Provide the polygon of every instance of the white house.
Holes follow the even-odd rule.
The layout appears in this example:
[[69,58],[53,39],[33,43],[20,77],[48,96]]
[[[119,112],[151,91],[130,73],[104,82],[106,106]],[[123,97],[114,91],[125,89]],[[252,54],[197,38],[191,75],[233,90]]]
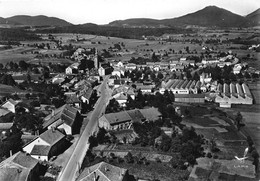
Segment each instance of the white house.
[[125,76],[124,75],[125,72],[123,68],[114,68],[113,73],[112,71],[112,75],[117,75],[115,76],[121,77],[121,75]]
[[12,100],[14,99],[9,99],[4,103],[3,103],[1,107],[4,108],[5,108],[10,111],[14,113],[15,113],[16,106],[18,103],[19,102]]
[[28,153],[34,158],[44,161],[44,160],[48,161],[50,158],[56,154],[61,150],[65,140],[65,135],[58,130],[56,129],[51,129],[46,131],[37,137],[29,143],[23,147],[23,150]]
[[77,72],[79,65],[79,63],[77,62],[70,65],[70,66],[65,69],[65,73],[68,74],[72,74]]
[[242,66],[241,64],[235,64],[233,68],[233,73],[235,74],[239,74],[241,72]]

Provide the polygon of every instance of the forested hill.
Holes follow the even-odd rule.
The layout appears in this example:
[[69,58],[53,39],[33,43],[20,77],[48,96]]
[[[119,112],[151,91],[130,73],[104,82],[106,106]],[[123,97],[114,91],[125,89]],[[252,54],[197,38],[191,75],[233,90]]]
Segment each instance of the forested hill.
[[32,32],[27,31],[22,28],[0,28],[0,41],[16,41],[33,40],[40,40],[41,38],[39,36]]
[[228,27],[230,28],[235,27],[248,27],[255,26],[258,19],[259,22],[259,10],[252,13],[246,17],[233,13],[225,9],[214,6],[208,6],[203,9],[180,17],[167,19],[158,20],[154,19],[138,18],[114,21],[109,23],[110,26],[125,27],[174,27],[179,26],[183,27],[191,25],[206,27],[221,27],[219,28]]
[[127,28],[108,26],[102,26],[100,25],[96,26],[92,24],[86,24],[84,25],[80,25],[64,27],[58,27],[51,29],[49,29],[37,30],[38,33],[74,33],[89,34],[105,36],[112,37],[128,38],[137,39],[141,39],[143,35],[146,36],[160,36],[166,33],[191,33],[194,31],[190,29],[176,28]]
[[0,18],[0,24],[14,24],[28,26],[68,26],[72,25],[72,24],[62,19],[61,19],[54,17],[50,17],[41,15],[37,16],[17,15],[18,16],[14,16],[7,18]]

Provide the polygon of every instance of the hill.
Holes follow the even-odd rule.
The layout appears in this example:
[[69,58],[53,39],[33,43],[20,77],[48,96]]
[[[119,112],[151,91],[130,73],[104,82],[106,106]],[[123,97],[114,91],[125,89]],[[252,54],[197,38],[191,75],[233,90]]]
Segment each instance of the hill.
[[109,23],[110,26],[115,26],[132,27],[137,27],[141,28],[150,27],[159,27],[161,26],[159,25],[164,26],[160,24],[160,20],[145,18],[133,18],[135,19],[118,20],[114,21]]
[[246,17],[248,20],[249,21],[253,24],[250,25],[255,26],[260,25],[260,8],[255,11],[247,15]]
[[39,16],[33,16],[21,15],[17,15],[19,16],[8,17],[10,18],[5,18],[5,20],[19,24],[33,26],[68,26],[72,25],[72,24],[64,20],[54,17],[49,17],[41,15]]
[[208,6],[203,9],[193,13],[188,14],[184,16],[172,19],[166,20],[162,20],[166,23],[168,23],[171,25],[175,24],[184,25],[193,25],[209,27],[215,27],[213,26],[220,27],[234,27],[245,26],[246,24],[246,19],[243,17],[239,15],[233,13],[227,10],[214,6]]
[[147,26],[148,27],[167,27],[182,26],[193,25],[207,27],[244,27],[252,25],[248,22],[248,19],[242,16],[233,13],[227,10],[214,6],[208,6],[203,9],[177,18],[166,19],[160,20],[152,19],[140,18],[114,21],[108,24],[111,26],[118,26],[125,27],[123,26],[139,27],[137,26],[143,27]]

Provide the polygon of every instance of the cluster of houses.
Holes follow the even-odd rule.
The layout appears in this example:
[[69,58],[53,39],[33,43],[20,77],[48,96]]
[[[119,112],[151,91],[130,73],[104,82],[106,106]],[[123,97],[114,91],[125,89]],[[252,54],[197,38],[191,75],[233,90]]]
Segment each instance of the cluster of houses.
[[[17,106],[19,102],[12,99],[9,99],[5,101],[0,107],[0,117],[8,117],[6,116],[11,115],[15,113],[16,111]],[[6,138],[9,133],[11,133],[11,128],[13,127],[13,123],[0,123],[0,141],[2,141]]]
[[68,104],[65,104],[59,108],[52,111],[49,115],[44,118],[43,123],[43,128],[45,131],[39,135],[35,135],[34,138],[24,145],[23,148],[24,151],[29,154],[36,159],[43,161],[45,160],[47,161],[51,159],[52,157],[57,155],[66,148],[68,141],[66,138],[67,135],[74,135],[80,132],[81,123],[83,119],[80,114],[80,110]]
[[[41,168],[40,161],[32,156],[22,151],[20,151],[5,160],[0,163],[0,179],[4,181],[31,181],[40,180],[39,176],[41,173]],[[77,179],[78,181],[91,180],[116,181],[124,181],[128,180],[129,176],[128,170],[123,168],[118,167],[105,162],[101,162],[96,164],[85,169],[84,170]],[[44,149],[44,146],[41,148]]]

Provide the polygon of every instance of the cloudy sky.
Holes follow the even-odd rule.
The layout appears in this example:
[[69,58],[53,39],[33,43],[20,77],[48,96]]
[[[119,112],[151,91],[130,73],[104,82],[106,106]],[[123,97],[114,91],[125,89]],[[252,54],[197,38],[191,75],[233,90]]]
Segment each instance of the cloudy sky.
[[98,24],[106,24],[112,21],[116,20],[132,18],[153,18],[160,19],[178,17],[201,9],[210,5],[214,5],[228,10],[243,16],[255,10],[260,7],[260,0],[0,0],[0,17],[4,17],[4,18],[16,15],[33,15],[31,16],[40,15],[53,16],[61,18],[74,24],[79,24],[91,22]]

